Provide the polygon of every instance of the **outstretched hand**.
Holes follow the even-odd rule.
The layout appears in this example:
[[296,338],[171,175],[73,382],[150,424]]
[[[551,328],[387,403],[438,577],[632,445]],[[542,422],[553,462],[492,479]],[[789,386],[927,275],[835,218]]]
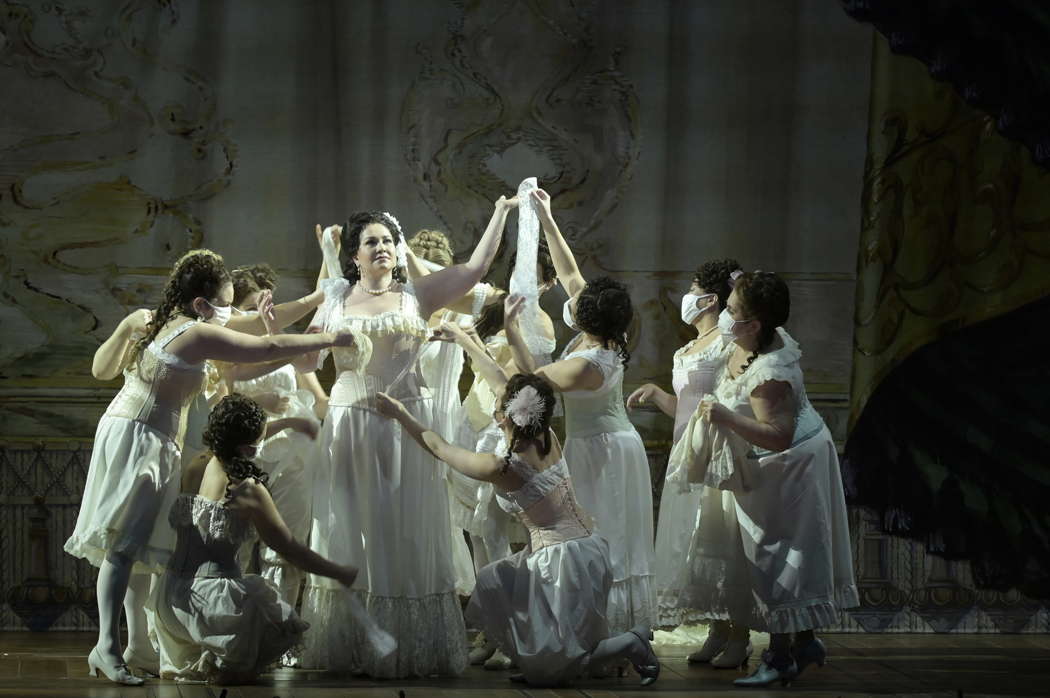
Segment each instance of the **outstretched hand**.
[[634,409],[640,405],[652,402],[658,388],[654,384],[648,383],[640,387],[630,394],[626,402],[627,409]]
[[276,326],[276,318],[271,290],[264,290],[259,293],[257,309],[260,317],[268,335],[275,335],[280,332],[280,328]]
[[376,392],[376,402],[377,410],[382,416],[396,419],[405,409],[404,405],[398,400],[389,396],[383,392]]

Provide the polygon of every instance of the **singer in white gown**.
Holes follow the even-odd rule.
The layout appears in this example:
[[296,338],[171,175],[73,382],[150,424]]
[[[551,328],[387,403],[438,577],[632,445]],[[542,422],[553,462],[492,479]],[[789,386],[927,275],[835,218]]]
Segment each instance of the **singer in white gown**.
[[318,554],[362,569],[352,592],[399,645],[390,656],[379,656],[354,618],[348,600],[328,580],[311,575],[304,595],[303,616],[313,628],[302,657],[303,666],[349,671],[384,678],[460,673],[467,661],[465,626],[455,589],[447,495],[440,471],[432,456],[400,433],[399,427],[375,412],[375,394],[385,389],[393,394],[419,419],[433,422],[433,397],[421,374],[417,360],[428,334],[426,317],[469,292],[489,267],[498,247],[507,213],[517,202],[500,198],[487,229],[469,261],[406,283],[400,265],[395,268],[395,245],[402,242],[399,224],[390,214],[375,212],[354,215],[341,235],[340,271],[349,275],[322,281],[326,298],[312,324],[323,328],[350,327],[370,342],[370,355],[335,352],[336,373],[315,470],[311,546]]

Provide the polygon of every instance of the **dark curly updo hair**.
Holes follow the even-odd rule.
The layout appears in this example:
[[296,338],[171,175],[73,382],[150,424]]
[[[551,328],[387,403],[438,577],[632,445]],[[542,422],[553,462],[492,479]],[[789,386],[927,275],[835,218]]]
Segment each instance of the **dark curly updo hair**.
[[520,426],[512,422],[512,434],[510,446],[510,453],[518,452],[524,448],[524,443],[530,441],[539,441],[538,450],[542,456],[546,456],[551,450],[550,424],[552,419],[556,401],[553,389],[544,379],[534,374],[525,374],[519,373],[511,377],[506,384],[500,403],[500,411],[506,413],[508,403],[524,388],[531,387],[535,389],[543,401],[543,409],[536,423]]
[[746,273],[736,279],[734,287],[747,319],[757,319],[761,324],[757,346],[742,369],[746,370],[760,354],[768,349],[776,337],[776,329],[787,322],[790,312],[790,294],[786,284],[776,273],[759,271]]
[[[393,238],[395,245],[401,242],[403,238],[403,234],[398,224],[386,213],[379,211],[366,211],[353,214],[348,220],[342,231],[339,257],[344,277],[354,284],[360,279],[360,272],[353,260],[360,247],[362,231],[369,225],[375,223],[381,224],[389,230]],[[406,270],[398,265],[393,272],[393,279],[404,284],[407,280]]]
[[[475,328],[481,338],[485,340],[502,330],[504,323],[504,310],[503,305],[507,292],[501,290],[494,297],[494,301],[484,306],[481,311],[475,324]],[[538,245],[537,256],[537,263],[540,268],[540,275],[536,280],[541,284],[549,283],[557,279],[557,275],[549,249],[545,241],[541,240]],[[517,252],[515,251],[510,258],[510,262],[503,285],[504,289],[509,288],[516,262]]]
[[190,318],[197,318],[198,314],[193,308],[192,303],[195,298],[215,298],[226,283],[230,283],[231,279],[221,256],[207,249],[200,249],[187,252],[174,265],[164,289],[161,302],[153,314],[152,320],[147,326],[145,336],[133,346],[128,365],[134,365],[141,353],[157,336],[160,330],[170,321],[173,316],[180,312]]
[[698,267],[692,280],[707,293],[717,294],[718,306],[720,310],[726,307],[727,300],[733,288],[730,284],[730,275],[734,272],[742,269],[739,263],[734,258],[723,258],[708,261]]
[[416,233],[407,243],[415,255],[429,262],[448,267],[454,265],[454,256],[450,241],[445,233],[435,230],[423,229]]
[[630,358],[625,334],[633,318],[633,307],[629,293],[624,285],[608,277],[599,277],[588,282],[577,298],[575,309],[575,322],[580,329],[603,340],[605,344],[614,343],[625,367]]
[[269,264],[262,263],[238,267],[232,270],[231,275],[234,291],[233,306],[240,306],[248,295],[254,292],[262,290],[276,290],[278,278],[276,272]]
[[239,447],[255,444],[263,434],[267,421],[266,413],[254,400],[238,393],[233,393],[222,398],[210,413],[207,425],[203,435],[203,442],[219,460],[230,479],[238,481],[253,477],[265,485],[270,476],[255,465],[253,461],[240,453]]

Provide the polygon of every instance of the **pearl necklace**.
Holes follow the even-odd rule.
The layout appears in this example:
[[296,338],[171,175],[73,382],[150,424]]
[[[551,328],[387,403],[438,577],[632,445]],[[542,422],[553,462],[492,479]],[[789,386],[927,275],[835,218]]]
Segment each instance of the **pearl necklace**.
[[384,294],[390,291],[394,286],[395,282],[393,281],[386,287],[382,289],[370,289],[363,286],[358,280],[357,286],[367,293],[374,296],[379,296]]

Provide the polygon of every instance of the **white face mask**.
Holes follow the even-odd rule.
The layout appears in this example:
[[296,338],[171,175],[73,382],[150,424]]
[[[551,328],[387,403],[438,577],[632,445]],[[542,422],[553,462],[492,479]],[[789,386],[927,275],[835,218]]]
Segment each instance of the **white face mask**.
[[737,336],[735,329],[738,324],[748,322],[751,320],[735,320],[731,317],[727,307],[721,311],[718,320],[718,327],[725,343],[727,344],[735,340]]
[[570,305],[573,298],[571,297],[566,300],[563,306],[563,321],[569,328],[575,331],[581,331],[579,327],[575,323]]
[[688,293],[683,296],[681,304],[681,318],[684,323],[688,325],[693,325],[697,318],[702,314],[714,306],[714,304],[703,307],[698,307],[703,303],[712,298],[717,298],[717,294],[701,294],[699,295]]
[[209,319],[214,321],[221,326],[226,326],[232,315],[232,305],[221,307],[215,306],[205,299],[205,301],[214,311],[212,318]]

